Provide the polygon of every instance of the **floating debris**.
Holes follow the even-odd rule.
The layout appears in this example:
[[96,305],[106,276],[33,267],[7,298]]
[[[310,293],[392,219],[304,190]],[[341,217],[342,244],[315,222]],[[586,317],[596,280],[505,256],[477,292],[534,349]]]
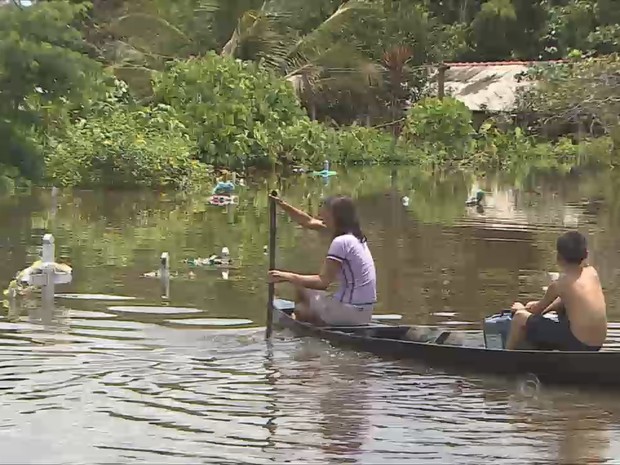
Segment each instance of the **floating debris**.
[[230,195],[235,190],[235,186],[233,182],[229,181],[221,182],[220,180],[212,191],[213,195]]
[[400,320],[402,319],[402,315],[396,314],[377,314],[372,316],[372,320],[379,321],[395,321]]
[[[148,272],[141,275],[141,277],[146,278],[157,278],[166,277],[166,273],[164,271],[163,273],[159,270],[155,270],[157,271]],[[176,276],[176,274],[168,276],[171,278]]]
[[233,262],[230,256],[230,252],[227,247],[223,247],[220,255],[214,254],[207,258],[198,258],[185,260],[185,262],[193,266],[211,266],[222,267],[226,268],[231,266]]
[[223,206],[234,205],[238,204],[238,197],[230,195],[212,195],[208,201],[210,205],[219,206]]
[[20,321],[13,322],[11,321],[0,321],[0,330],[5,331],[15,331],[39,329],[37,325],[28,322]]
[[67,311],[67,316],[71,318],[88,319],[101,319],[116,318],[118,315],[108,313],[92,311],[72,310]]
[[455,312],[437,312],[432,314],[433,316],[444,317],[453,317],[457,315],[457,313]]
[[410,204],[410,198],[408,196],[404,196],[402,199],[402,205],[406,207],[408,207]]
[[167,323],[178,325],[189,326],[237,326],[248,325],[253,323],[253,321],[248,319],[236,319],[214,318],[206,318],[202,319],[186,319],[170,320],[166,320]]
[[438,323],[439,325],[452,326],[470,326],[479,324],[477,322],[459,321],[444,321],[446,322],[442,322]]
[[471,197],[466,201],[466,205],[469,206],[480,206],[485,198],[485,194],[482,190],[478,190],[475,195]]
[[333,176],[337,175],[337,172],[333,171],[330,170],[330,164],[328,160],[325,160],[324,165],[324,169],[320,171],[316,171],[312,172],[313,176],[321,177],[325,177],[324,178]]
[[155,314],[178,314],[201,313],[204,311],[202,310],[194,308],[176,307],[154,306],[112,306],[107,309],[113,312],[132,313]]
[[56,298],[76,300],[89,300],[112,301],[123,301],[136,300],[136,297],[120,296],[116,295],[96,294],[79,294],[56,294],[55,296]]
[[312,173],[314,176],[321,177],[329,177],[336,176],[337,174],[337,172],[333,171],[329,171],[323,170],[321,171],[316,171]]
[[[21,286],[32,284],[37,280],[37,277],[42,276],[44,272],[44,264],[42,260],[37,260],[30,266],[17,273],[15,280],[11,282],[11,285],[20,287]],[[54,276],[59,276],[59,281],[63,282],[66,281],[70,281],[70,277],[72,273],[72,269],[70,265],[52,262]]]
[[143,278],[160,278],[165,281],[172,277],[169,268],[169,264],[170,260],[168,252],[163,252],[160,257],[160,267],[157,271],[147,272],[142,275]]

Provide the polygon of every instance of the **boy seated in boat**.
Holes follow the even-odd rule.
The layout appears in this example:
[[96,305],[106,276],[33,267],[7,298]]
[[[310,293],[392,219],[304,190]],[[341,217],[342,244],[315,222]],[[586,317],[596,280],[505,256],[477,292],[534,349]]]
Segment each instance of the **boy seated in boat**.
[[[340,196],[327,199],[321,205],[321,219],[314,218],[277,198],[276,202],[290,217],[304,228],[328,231],[333,238],[319,275],[303,275],[286,271],[274,270],[269,272],[270,283],[288,282],[294,285],[297,291],[297,299],[295,313],[296,319],[317,325],[338,326],[349,326],[362,325],[370,323],[376,298],[376,278],[374,261],[365,236],[361,229],[354,202],[348,197]],[[341,284],[335,294],[331,295],[327,293],[328,286],[337,281]]]
[[[579,232],[572,231],[564,234],[556,240],[557,262],[561,270],[560,277],[549,286],[542,300],[530,302],[525,306],[517,302],[512,307],[515,311],[507,344],[507,349],[516,349],[524,340],[542,350],[587,351],[599,351],[606,338],[607,331],[606,304],[598,274],[594,268],[586,263],[588,254],[586,240]],[[557,321],[544,317],[543,314],[555,310],[559,316]]]

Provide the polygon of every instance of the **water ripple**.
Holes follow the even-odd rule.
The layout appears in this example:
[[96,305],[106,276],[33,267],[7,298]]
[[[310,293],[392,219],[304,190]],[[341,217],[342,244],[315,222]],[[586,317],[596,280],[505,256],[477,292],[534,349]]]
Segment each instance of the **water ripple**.
[[[248,187],[237,210],[204,210],[201,199],[146,193],[72,193],[60,202],[53,224],[60,253],[73,259],[76,281],[58,301],[58,315],[46,319],[35,306],[0,320],[0,444],[3,463],[256,463],[298,463],[467,464],[610,463],[620,455],[620,407],[616,394],[552,388],[527,377],[515,379],[456,375],[414,363],[390,361],[278,331],[269,345],[264,342],[264,328],[247,327],[264,320],[266,214],[265,193]],[[514,301],[538,297],[553,268],[555,236],[568,227],[586,227],[592,234],[591,249],[607,291],[611,320],[618,320],[618,220],[613,213],[594,209],[581,190],[598,187],[571,180],[562,199],[554,186],[538,195],[489,186],[489,206],[481,213],[463,206],[467,185],[448,177],[436,184],[417,176],[406,182],[416,187],[409,209],[401,209],[400,196],[383,196],[381,189],[395,191],[398,181],[367,195],[378,176],[355,181],[361,213],[377,264],[380,301],[378,313],[402,313],[404,322],[466,327]],[[176,274],[188,273],[181,263],[183,258],[205,256],[227,245],[241,266],[225,281],[219,274],[195,270],[195,279],[176,279],[164,304],[158,280],[143,280],[139,275],[156,268],[161,251],[170,252]],[[327,247],[282,219],[279,230],[278,262],[285,268],[304,270],[318,269]],[[0,226],[20,251],[3,255],[6,282],[38,253],[41,231],[31,229],[31,215],[47,215],[47,211],[32,212],[33,197],[9,216],[21,219],[25,227]],[[305,202],[341,188],[345,173],[330,185],[292,182],[286,197]],[[611,322],[608,349],[620,345],[619,324]],[[214,327],[226,323],[245,327]]]

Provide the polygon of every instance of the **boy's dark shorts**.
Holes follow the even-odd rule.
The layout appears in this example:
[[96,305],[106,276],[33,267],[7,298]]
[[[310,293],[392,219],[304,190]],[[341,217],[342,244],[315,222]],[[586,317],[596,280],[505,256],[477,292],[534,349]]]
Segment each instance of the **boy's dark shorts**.
[[565,314],[561,313],[557,320],[548,318],[541,315],[531,315],[528,319],[526,325],[526,340],[541,350],[582,351],[597,351],[601,348],[587,345],[578,340],[571,331],[569,321]]

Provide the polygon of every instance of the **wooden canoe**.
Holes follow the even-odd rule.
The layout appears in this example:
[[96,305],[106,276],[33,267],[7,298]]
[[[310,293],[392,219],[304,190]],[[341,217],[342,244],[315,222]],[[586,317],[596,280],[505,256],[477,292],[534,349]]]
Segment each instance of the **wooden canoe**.
[[298,321],[292,317],[294,305],[290,300],[274,299],[274,322],[281,327],[289,329],[299,336],[313,336],[339,346],[345,346],[386,357],[419,361],[431,367],[447,368],[461,372],[498,374],[503,375],[535,375],[541,382],[551,384],[570,384],[598,386],[620,386],[620,351],[580,352],[529,350],[506,350],[488,349],[483,346],[482,331],[473,332],[443,331],[428,332],[428,327],[392,325],[373,323],[361,326],[341,327],[320,327]]

